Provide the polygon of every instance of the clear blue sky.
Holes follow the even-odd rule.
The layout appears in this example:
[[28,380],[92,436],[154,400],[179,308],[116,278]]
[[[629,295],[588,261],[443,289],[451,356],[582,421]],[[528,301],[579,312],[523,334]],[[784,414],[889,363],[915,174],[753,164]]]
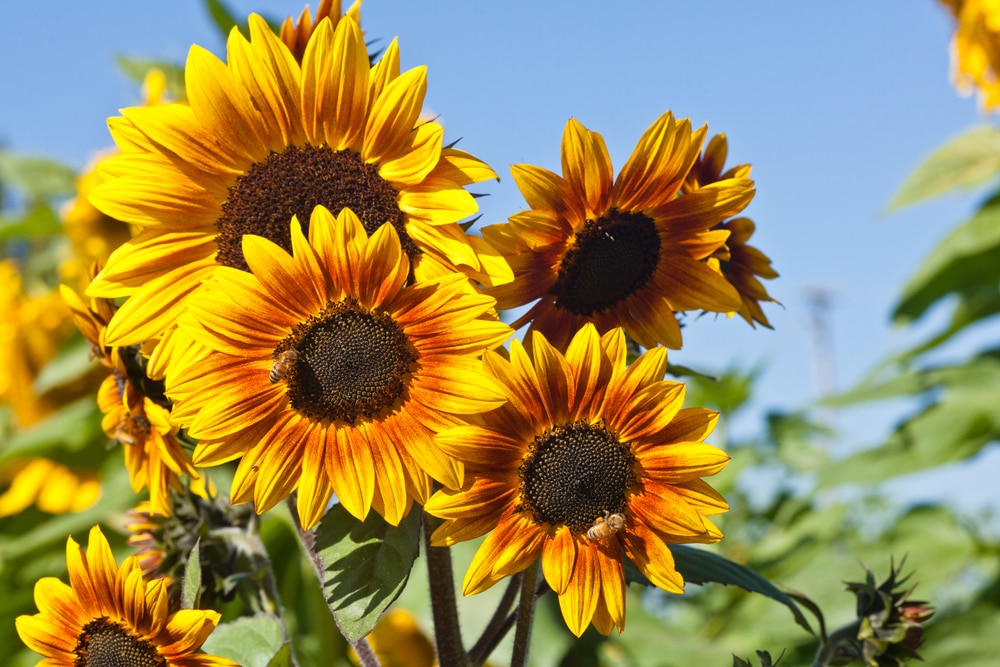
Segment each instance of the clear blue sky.
[[[776,330],[751,330],[742,320],[705,317],[686,330],[684,350],[671,354],[674,362],[707,369],[767,362],[758,406],[800,407],[817,394],[806,294],[817,287],[832,294],[832,333],[836,387],[847,388],[878,360],[907,340],[888,323],[892,302],[910,273],[944,233],[972,209],[974,196],[953,197],[886,217],[884,206],[910,169],[933,148],[981,118],[973,98],[959,98],[948,82],[951,19],[934,0],[757,3],[734,0],[706,2],[410,2],[371,0],[362,7],[362,25],[370,39],[399,36],[403,67],[429,65],[428,108],[441,115],[448,137],[493,165],[503,181],[480,188],[492,195],[481,202],[485,222],[498,222],[524,206],[506,165],[527,161],[558,171],[560,135],[571,115],[606,137],[617,170],[645,128],[666,108],[729,136],[732,160],[751,163],[759,194],[746,212],[757,222],[756,242],[783,275],[768,288],[785,306],[764,307]],[[194,41],[221,55],[224,47],[198,0],[61,2],[3,2],[0,14],[3,101],[0,105],[0,141],[12,150],[45,154],[81,167],[93,152],[111,144],[104,119],[138,100],[137,88],[115,69],[114,55],[124,54],[182,61]],[[850,443],[876,442],[888,425],[885,415],[873,411],[841,420]],[[299,1],[231,2],[232,8],[280,17],[302,11]],[[996,450],[975,467],[1000,470]],[[939,476],[929,493],[945,493],[951,478]]]

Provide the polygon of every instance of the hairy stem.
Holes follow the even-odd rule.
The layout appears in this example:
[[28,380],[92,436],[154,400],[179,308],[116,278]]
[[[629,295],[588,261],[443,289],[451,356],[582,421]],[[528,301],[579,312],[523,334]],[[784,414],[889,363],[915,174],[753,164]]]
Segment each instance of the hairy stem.
[[522,576],[521,589],[518,605],[514,644],[510,667],[523,667],[527,664],[527,660],[537,598],[535,594],[536,582],[541,564],[536,562],[525,570]]
[[430,537],[433,529],[440,525],[441,520],[424,513],[424,532],[429,584],[439,665],[465,667],[470,663],[463,647],[457,609],[450,550],[446,547],[432,547]]
[[473,665],[481,665],[493,650],[512,625],[508,620],[508,615],[516,597],[521,583],[522,575],[519,573],[510,577],[508,585],[500,602],[492,617],[476,643],[469,652],[469,656]]
[[[315,548],[315,536],[312,531],[303,529],[297,510],[294,496],[290,496],[286,501],[303,547],[308,555],[316,573],[318,583],[322,590],[324,566],[321,558]],[[348,641],[358,656],[361,667],[381,667],[380,663],[370,646],[366,638],[362,638],[356,641]],[[336,617],[331,612],[331,616],[343,636],[347,638]]]

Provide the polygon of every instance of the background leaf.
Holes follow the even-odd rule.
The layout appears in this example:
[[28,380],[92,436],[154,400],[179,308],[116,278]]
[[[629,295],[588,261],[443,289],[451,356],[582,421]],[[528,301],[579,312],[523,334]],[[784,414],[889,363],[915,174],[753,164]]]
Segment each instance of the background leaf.
[[350,641],[355,641],[367,635],[374,627],[381,615],[399,595],[406,583],[413,563],[419,552],[420,511],[411,511],[398,527],[391,526],[375,512],[371,512],[365,522],[359,522],[340,505],[336,505],[327,512],[317,529],[316,548],[324,567],[323,587],[327,602],[341,630]]
[[898,303],[893,313],[894,322],[904,324],[918,319],[935,303],[949,294],[974,294],[982,290],[995,290],[1000,278],[1000,197],[993,197],[973,217],[950,232],[935,248],[911,277],[903,289]]
[[697,584],[714,583],[737,586],[747,591],[760,594],[779,602],[789,608],[798,624],[811,633],[812,629],[805,617],[791,598],[764,577],[746,567],[711,552],[685,545],[670,544],[669,547],[674,557],[676,569],[684,578],[686,582]]
[[153,69],[158,69],[164,73],[167,83],[167,94],[171,100],[177,101],[186,99],[186,93],[184,73],[184,66],[168,61],[128,56],[124,55],[117,55],[115,61],[121,71],[132,80],[141,85],[144,81],[149,71]]
[[181,593],[181,609],[194,609],[198,608],[198,602],[200,595],[202,582],[201,575],[200,552],[200,536],[192,548],[191,552],[186,563]]
[[56,197],[74,194],[76,190],[76,173],[69,167],[54,160],[37,156],[16,154],[0,150],[0,183],[20,191],[33,200],[46,200]]
[[936,150],[911,173],[890,203],[888,209],[893,210],[944,194],[952,190],[971,188],[982,184],[995,177],[1000,169],[1000,129],[993,126],[979,126],[966,131]]
[[252,617],[243,617],[231,622],[218,625],[202,646],[205,652],[234,660],[243,667],[270,667],[271,663],[284,649],[285,642],[283,629],[279,620],[273,616],[265,614],[259,614]]

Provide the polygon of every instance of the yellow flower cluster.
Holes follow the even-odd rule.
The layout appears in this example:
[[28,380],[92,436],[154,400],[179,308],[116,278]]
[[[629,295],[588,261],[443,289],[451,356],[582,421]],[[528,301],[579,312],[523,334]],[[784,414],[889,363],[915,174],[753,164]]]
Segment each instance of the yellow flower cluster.
[[[373,510],[395,526],[418,504],[442,521],[430,540],[437,547],[486,536],[465,578],[464,592],[471,595],[538,564],[574,635],[593,625],[602,633],[624,629],[627,561],[658,587],[680,593],[684,584],[666,544],[717,542],[723,535],[708,517],[727,510],[726,501],[701,478],[719,473],[729,457],[705,442],[718,416],[705,408],[682,408],[686,388],[666,378],[668,349],[682,346],[679,313],[706,311],[741,315],[749,323],[770,326],[759,303],[773,301],[759,280],[776,277],[766,256],[747,244],[755,225],[739,215],[755,195],[748,164],[725,170],[726,140],[721,134],[705,145],[707,130],[666,112],[652,123],[616,175],[603,137],[571,118],[562,136],[561,174],[526,163],[510,168],[528,208],[474,234],[469,221],[478,208],[467,186],[497,177],[488,164],[444,141],[444,127],[421,115],[428,82],[424,66],[401,72],[399,43],[394,39],[372,64],[361,29],[358,3],[342,14],[339,3],[324,2],[317,13],[286,21],[279,35],[258,15],[249,16],[249,35],[231,31],[225,61],[194,45],[185,66],[188,100],[126,109],[108,122],[118,151],[102,160],[85,188],[95,209],[127,230],[81,297],[69,288],[62,291],[77,323],[110,372],[98,396],[107,436],[122,442],[134,490],[150,488],[149,513],[170,514],[170,489],[199,476],[195,468],[237,461],[230,497],[263,513],[292,495],[302,527],[317,526],[333,499],[361,521]],[[121,595],[157,602],[165,587],[141,580],[139,562],[129,558],[120,574],[96,528],[87,559],[104,564],[97,575],[70,540],[70,587],[52,582],[38,585],[73,611],[72,620],[55,620],[49,603],[17,625],[25,641],[58,664],[92,664],[87,642],[100,636],[164,658],[168,664],[225,664],[185,655],[218,619],[201,612],[170,621],[122,607]],[[497,311],[528,306],[509,327]],[[193,626],[192,641],[180,647],[175,634]],[[41,639],[61,632],[83,643]]]

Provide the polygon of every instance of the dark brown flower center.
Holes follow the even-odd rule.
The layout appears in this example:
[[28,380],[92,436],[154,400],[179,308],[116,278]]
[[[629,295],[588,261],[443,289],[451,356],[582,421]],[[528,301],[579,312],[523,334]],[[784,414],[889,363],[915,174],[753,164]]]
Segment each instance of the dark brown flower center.
[[404,394],[411,369],[417,358],[402,330],[387,314],[369,311],[351,297],[335,303],[329,303],[323,311],[296,326],[291,333],[274,351],[275,360],[287,349],[296,349],[295,362],[282,368],[292,408],[311,419],[319,421],[339,421],[353,424],[359,417],[376,418],[388,412]]
[[607,215],[597,220],[587,220],[582,229],[575,234],[573,241],[560,263],[556,282],[552,289],[557,306],[576,315],[589,316],[615,306],[645,286],[653,275],[660,260],[660,238],[653,220],[641,213],[623,212],[612,209]]
[[536,523],[565,524],[575,533],[584,533],[599,518],[625,511],[627,490],[637,482],[632,468],[635,462],[630,443],[623,443],[602,425],[579,421],[553,427],[535,438],[519,470],[522,510],[530,512]]
[[222,214],[216,222],[217,229],[218,263],[244,270],[249,270],[242,251],[242,237],[246,234],[255,234],[267,238],[291,253],[290,221],[294,214],[307,234],[311,213],[316,206],[322,205],[336,215],[345,207],[350,208],[360,219],[369,235],[387,222],[393,225],[399,236],[403,249],[411,256],[419,251],[405,231],[405,218],[396,201],[399,192],[379,175],[377,165],[364,163],[359,154],[350,150],[335,151],[325,146],[306,145],[302,147],[291,146],[253,165],[248,172],[240,176],[229,190],[227,201],[222,206]]
[[106,617],[101,617],[88,623],[83,627],[74,652],[76,656],[73,667],[166,667],[167,661],[155,645],[119,624],[111,621]]

